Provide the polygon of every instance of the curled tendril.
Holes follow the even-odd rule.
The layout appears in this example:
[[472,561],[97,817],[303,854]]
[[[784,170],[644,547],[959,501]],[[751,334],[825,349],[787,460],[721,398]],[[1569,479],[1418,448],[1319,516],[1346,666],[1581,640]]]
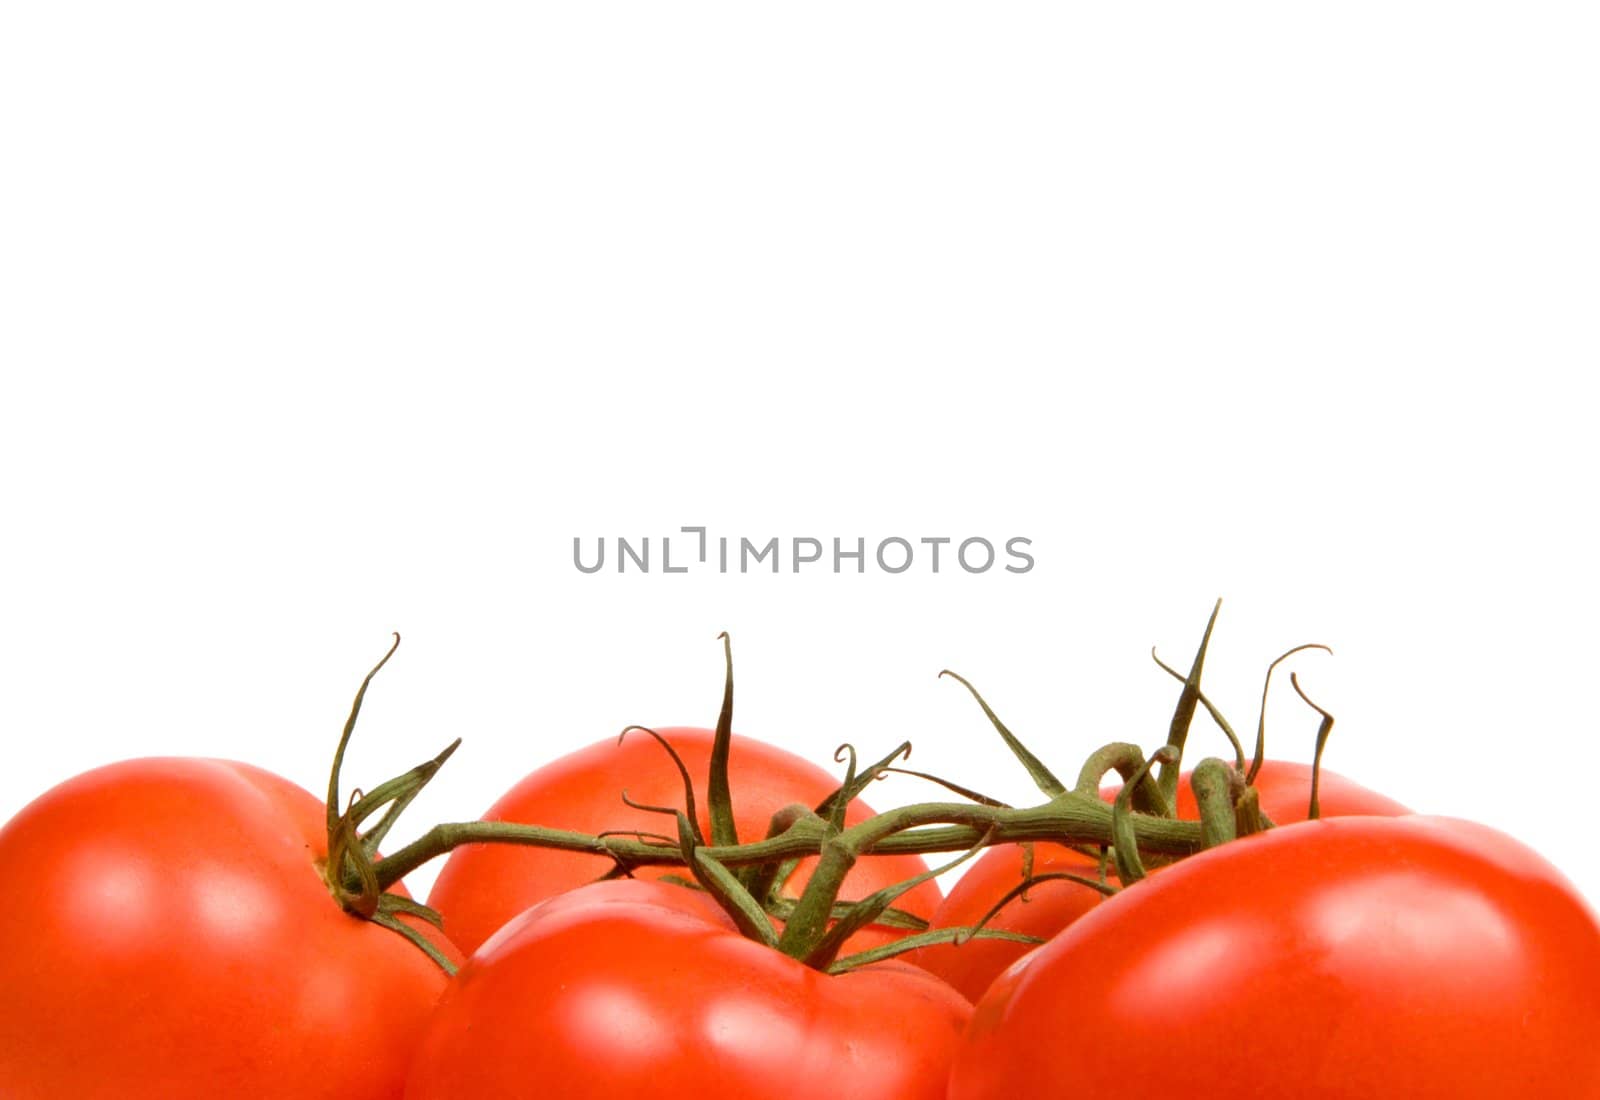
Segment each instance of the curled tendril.
[[858,781],[858,759],[854,746],[847,742],[841,745],[835,750],[834,757],[835,762],[848,762],[843,783],[834,797],[827,816],[831,826],[835,831],[843,828],[849,803],[860,788]]
[[[870,779],[881,779],[885,773],[895,769],[890,766],[897,760],[908,760],[912,754],[912,742],[906,740],[868,770]],[[844,742],[836,749],[833,758],[836,763],[848,763],[850,774],[859,774],[857,759],[857,751],[852,743]]]
[[826,819],[836,829],[843,829],[847,808],[867,784],[879,780],[896,760],[908,758],[911,752],[911,742],[907,741],[902,743],[884,757],[868,767],[864,773],[858,770],[854,747],[848,743],[841,745],[835,754],[835,760],[848,759],[849,765],[845,781],[817,805],[815,812]]
[[1253,785],[1265,760],[1265,751],[1264,744],[1267,700],[1273,673],[1281,663],[1295,654],[1312,649],[1320,650],[1332,655],[1334,651],[1326,645],[1319,643],[1307,643],[1292,648],[1281,654],[1269,664],[1264,679],[1262,691],[1257,734],[1253,757],[1245,779],[1247,785]]
[[[625,728],[619,735],[618,744],[622,743],[629,733],[637,731],[645,733],[655,740],[668,754],[679,774],[683,785],[685,801],[685,812],[693,830],[696,841],[703,844],[704,838],[698,823],[697,812],[693,783],[687,768],[680,755],[665,737],[655,730],[648,727],[633,725]],[[622,797],[630,806],[634,804],[628,800],[625,790]],[[665,812],[677,814],[678,810],[669,810]],[[641,810],[649,808],[640,806]]]
[[1319,795],[1321,762],[1328,738],[1334,725],[1335,719],[1331,714],[1308,697],[1299,684],[1297,674],[1291,672],[1291,685],[1303,701],[1321,716],[1316,742],[1312,770],[1310,799],[1308,813],[1308,820],[1317,820],[1320,816],[1320,804]]

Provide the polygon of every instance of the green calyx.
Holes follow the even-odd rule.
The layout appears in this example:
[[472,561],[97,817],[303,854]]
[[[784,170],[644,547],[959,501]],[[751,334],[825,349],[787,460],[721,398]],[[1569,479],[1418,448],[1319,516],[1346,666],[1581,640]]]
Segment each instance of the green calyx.
[[[378,847],[404,811],[461,744],[458,738],[435,757],[365,792],[356,789],[341,814],[340,782],[344,759],[369,685],[399,647],[401,637],[396,632],[393,645],[363,679],[342,732],[332,764],[326,801],[328,854],[321,871],[331,894],[346,911],[396,932],[411,942],[448,973],[454,974],[454,965],[423,932],[403,918],[413,918],[439,928],[441,921],[438,912],[388,889],[392,884],[378,881]],[[362,826],[382,810],[379,821],[363,831]]]

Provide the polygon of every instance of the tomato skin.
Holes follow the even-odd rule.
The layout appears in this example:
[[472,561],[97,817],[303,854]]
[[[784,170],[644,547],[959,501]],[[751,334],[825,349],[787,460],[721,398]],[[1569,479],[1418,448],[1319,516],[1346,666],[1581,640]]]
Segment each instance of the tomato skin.
[[[1023,881],[1024,859],[1020,845],[998,845],[983,853],[951,889],[929,923],[935,928],[976,924],[1005,893]],[[1090,888],[1067,881],[1049,881],[1029,889],[1027,899],[1014,899],[986,926],[1049,939],[1101,903],[1103,895]],[[918,950],[909,958],[948,981],[975,1002],[1003,970],[1032,949],[1028,945],[1000,940],[971,940],[959,946],[946,944]],[[1254,783],[1263,811],[1278,825],[1307,819],[1312,768],[1300,763],[1267,760]],[[1323,768],[1319,788],[1321,814],[1328,817],[1359,814],[1396,815],[1410,812],[1403,805]],[[1060,845],[1036,843],[1033,875],[1062,871],[1095,880],[1099,874],[1099,861]],[[1179,783],[1176,810],[1181,819],[1198,820],[1199,813],[1186,772]],[[1114,798],[1116,787],[1103,789],[1101,797]]]
[[[618,741],[601,741],[547,764],[525,777],[487,811],[483,820],[523,822],[590,833],[611,829],[636,829],[673,835],[672,819],[624,805],[623,791],[636,803],[682,808],[684,797],[681,777],[662,747],[641,731]],[[612,866],[606,858],[587,854],[509,845],[468,845],[454,851],[439,873],[428,903],[444,916],[444,929],[454,943],[470,954],[510,918],[545,898],[595,881]],[[766,837],[773,813],[796,802],[814,807],[836,789],[840,780],[801,758],[773,746],[735,734],[730,752],[729,772],[738,836],[746,842]],[[926,871],[927,863],[917,856],[868,856],[859,861],[847,878],[840,899],[856,899]],[[709,833],[705,790],[714,733],[704,728],[658,728],[683,760],[693,780],[702,827]],[[943,896],[931,879],[903,895],[895,905],[927,919]],[[876,924],[849,938],[846,954],[899,939],[908,933]],[[814,861],[806,860],[786,884],[786,894],[796,895]],[[685,874],[682,867],[639,868],[640,878]],[[872,814],[858,799],[848,810],[846,822],[854,825]]]
[[[1289,1100],[1370,1100],[1387,1096],[1431,1100],[1600,1099],[1600,1063],[1593,1046],[1600,1029],[1600,924],[1560,873],[1514,840],[1473,822],[1414,816],[1341,818],[1291,825],[1228,844],[1163,870],[1088,914],[1001,977],[979,1003],[953,1072],[949,1100],[1010,1100],[1018,1095],[1160,1097],[1186,1092]],[[1103,1052],[1096,1059],[1061,1059],[1061,1038],[1071,1035],[1073,1049]]]
[[582,1100],[645,1096],[691,1100],[714,1097],[789,1098],[815,1090],[837,1100],[944,1100],[950,1060],[972,1007],[950,987],[916,967],[890,962],[838,976],[826,975],[738,934],[708,900],[682,887],[647,880],[596,883],[538,905],[506,925],[469,960],[440,1004],[412,1066],[406,1100],[518,1100],[533,1095]]
[[218,760],[152,757],[110,765],[69,780],[38,798],[0,831],[0,989],[0,1095],[9,1100],[182,1100],[234,1096],[393,1100],[400,1095],[409,1054],[447,980],[440,969],[399,935],[341,911],[316,865],[327,853],[322,801],[286,780],[248,765]]

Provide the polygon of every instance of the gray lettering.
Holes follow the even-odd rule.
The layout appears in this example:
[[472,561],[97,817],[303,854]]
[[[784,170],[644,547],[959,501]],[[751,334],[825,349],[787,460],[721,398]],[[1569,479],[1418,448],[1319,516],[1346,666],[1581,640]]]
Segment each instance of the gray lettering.
[[[980,537],[973,537],[962,542],[958,549],[958,559],[962,568],[970,573],[984,573],[993,566],[995,559],[995,548],[988,540]],[[980,567],[975,567],[968,562],[967,557],[968,548],[976,544],[983,547],[987,555],[987,560]]]
[[699,535],[699,561],[704,564],[707,559],[707,528],[703,526],[697,527],[690,527],[686,526],[681,528],[682,533],[695,534]]
[[[903,573],[911,566],[913,558],[913,550],[911,544],[905,539],[898,537],[891,537],[880,542],[876,552],[876,556],[879,567],[885,572],[893,574]],[[898,567],[891,567],[886,559],[884,550],[892,544],[896,544],[904,549],[904,559]]]
[[[930,573],[939,574],[943,567],[942,550],[954,544],[959,568],[970,574],[989,573],[998,563],[996,543],[980,535],[959,540],[944,536],[913,538],[891,536],[880,539],[871,551],[878,571],[896,576],[917,567],[919,554],[926,553]],[[791,573],[800,574],[803,566],[826,562],[825,539],[798,535],[787,540],[774,536],[763,541],[723,536],[715,538],[719,573],[730,573],[730,541],[739,573],[760,572],[765,565],[774,575],[781,572],[785,540],[792,555]],[[651,536],[595,537],[593,561],[585,561],[583,536],[573,536],[573,566],[584,575],[603,572],[609,554],[615,554],[616,572],[651,572]],[[832,540],[832,573],[841,574],[852,561],[857,574],[867,573],[867,537],[850,540],[834,536]],[[1015,536],[1004,540],[1005,571],[1016,574],[1032,572],[1037,564],[1031,537]],[[678,575],[694,571],[694,561],[676,565],[672,558],[672,536],[662,535],[658,572]],[[712,539],[706,526],[683,526],[678,531],[698,539],[698,561],[708,565]]]
[[688,572],[688,566],[673,566],[670,561],[670,551],[671,541],[669,536],[664,536],[662,542],[662,572],[667,573],[684,573]]
[[[820,540],[806,537],[798,537],[793,540],[793,560],[792,571],[798,573],[802,564],[816,562],[822,558],[823,546]],[[814,553],[803,555],[801,551],[802,544],[808,545],[814,549]]]
[[752,554],[754,551],[754,561],[758,564],[764,560],[770,554],[772,561],[772,572],[777,573],[779,569],[778,538],[773,536],[758,552],[754,544],[747,539],[741,537],[740,566],[741,573],[748,572]]
[[578,570],[587,574],[592,574],[597,572],[603,567],[605,558],[605,542],[604,538],[597,539],[597,560],[593,566],[587,566],[583,563],[580,552],[581,538],[573,537],[573,555],[574,563]]
[[1025,573],[1031,571],[1035,564],[1035,560],[1032,555],[1024,551],[1017,549],[1018,545],[1025,546],[1031,546],[1031,539],[1023,537],[1014,537],[1006,543],[1007,552],[1013,557],[1018,559],[1025,563],[1021,566],[1011,565],[1006,566],[1007,571],[1015,573]]
[[842,551],[842,540],[834,537],[833,544],[834,573],[842,573],[842,561],[846,558],[853,558],[857,563],[857,573],[865,573],[865,538],[857,539],[857,549],[852,552]]
[[630,557],[641,572],[649,573],[649,537],[642,538],[642,556],[636,552],[626,539],[619,536],[617,540],[618,552],[618,573],[626,572],[626,559]]

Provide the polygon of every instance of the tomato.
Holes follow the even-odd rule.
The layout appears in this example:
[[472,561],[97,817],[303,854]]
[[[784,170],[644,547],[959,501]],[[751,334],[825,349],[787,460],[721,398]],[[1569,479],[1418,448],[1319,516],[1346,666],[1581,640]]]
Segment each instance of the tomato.
[[[621,740],[609,739],[565,756],[529,774],[491,807],[484,820],[523,822],[590,833],[611,829],[633,829],[674,834],[672,819],[625,805],[623,791],[636,803],[682,808],[684,801],[682,779],[662,747],[642,732]],[[604,857],[530,847],[470,844],[454,851],[441,870],[428,902],[444,916],[444,927],[453,942],[470,953],[509,919],[540,900],[596,880],[612,866]],[[838,779],[797,756],[758,741],[735,735],[730,752],[729,775],[738,835],[745,843],[766,836],[773,813],[796,802],[815,807],[839,785]],[[860,860],[847,879],[840,899],[851,900],[927,871],[927,864],[918,856],[870,856]],[[672,744],[694,779],[702,826],[707,829],[705,790],[714,732],[696,728],[665,728],[658,731]],[[941,900],[940,889],[930,879],[902,896],[895,905],[927,919]],[[863,950],[909,934],[877,924],[850,938],[845,951]],[[787,896],[797,896],[812,861],[805,861],[784,886]],[[685,875],[683,867],[640,868],[638,876]],[[852,803],[846,821],[853,824],[872,814],[860,801]]]
[[[955,884],[930,921],[934,929],[975,924],[1010,890],[1024,881],[1024,856],[1020,845],[999,845],[985,852]],[[1090,888],[1067,880],[1044,881],[1029,889],[1026,899],[1014,899],[986,926],[1049,939],[1100,903],[1103,895]],[[1032,948],[1012,941],[974,939],[960,945],[944,944],[918,950],[910,958],[940,976],[976,1001],[1001,972]],[[1264,763],[1254,783],[1263,811],[1277,824],[1304,821],[1308,813],[1311,773],[1309,765],[1269,760]],[[1320,811],[1325,817],[1361,814],[1394,815],[1410,812],[1398,803],[1323,768],[1319,788]],[[1035,843],[1033,874],[1068,873],[1097,880],[1099,861],[1058,844]],[[1178,786],[1177,811],[1180,818],[1198,821],[1198,811],[1186,772]],[[1114,786],[1101,792],[1108,800],[1116,794]]]
[[[1600,1099],[1600,924],[1569,884],[1535,853],[1486,827],[1467,822],[1414,816],[1340,818],[1292,825],[1230,843],[1169,867],[1096,908],[1000,978],[980,1002],[953,1071],[950,1100],[1013,1100],[1018,1096],[1113,1096],[1151,1098],[1187,1093],[1306,1100],[1371,1100],[1385,1096],[1440,1100]],[[1065,1036],[1074,1051],[1096,1051],[1096,1058],[1062,1057]]]
[[341,910],[317,865],[326,855],[326,817],[322,801],[284,779],[248,765],[214,759],[136,759],[84,773],[39,797],[0,831],[0,989],[0,1095],[9,1100],[184,1100],[236,1096],[388,1100],[399,1097],[410,1052],[447,981],[442,970],[404,937]]
[[829,976],[739,934],[709,900],[681,887],[653,881],[617,881],[591,885],[536,906],[505,926],[468,961],[441,1002],[416,1056],[405,1095],[408,1100],[518,1100],[535,1095],[577,1100],[629,1097],[787,1099],[812,1092],[838,1100],[944,1100],[950,1060],[972,1008],[951,987],[914,966],[890,962]]

